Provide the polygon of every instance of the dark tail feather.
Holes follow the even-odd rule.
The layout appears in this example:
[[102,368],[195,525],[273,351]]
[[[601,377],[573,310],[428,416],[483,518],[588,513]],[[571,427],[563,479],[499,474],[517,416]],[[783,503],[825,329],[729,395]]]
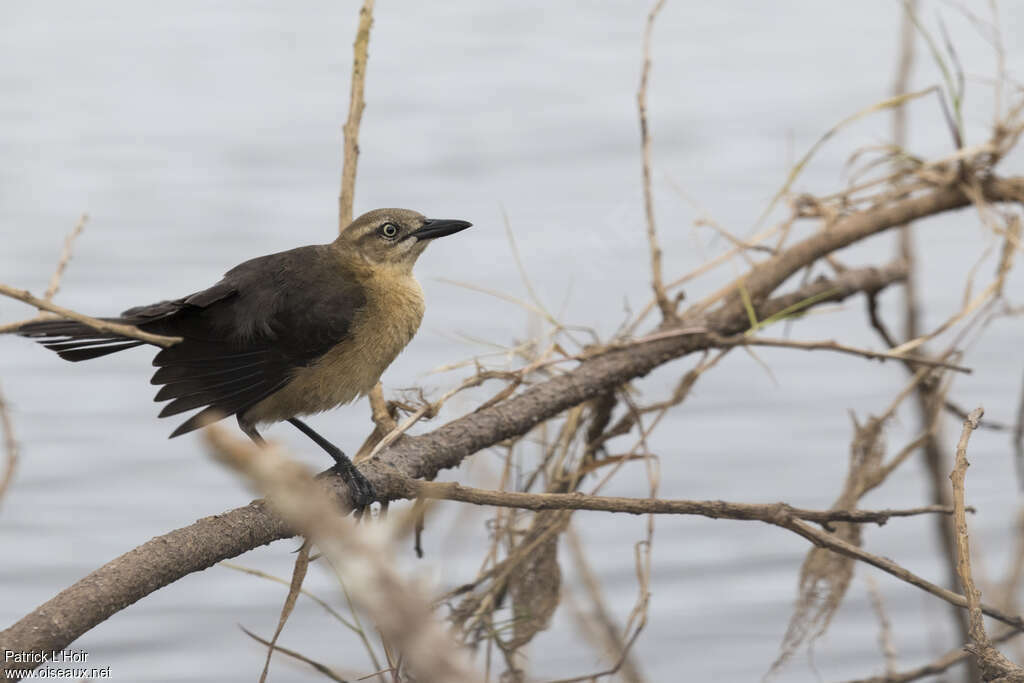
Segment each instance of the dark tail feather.
[[164,385],[154,398],[154,401],[162,401],[208,393],[211,398],[202,405],[212,403],[216,397],[222,395],[227,390],[233,389],[239,383],[255,384],[256,378],[262,377],[263,373],[261,369],[253,370],[242,370],[226,373],[213,377],[200,377],[189,380],[182,380]]
[[203,426],[207,420],[226,416],[223,410],[216,406],[210,406],[199,412],[180,425],[170,434],[169,438],[174,438],[181,435],[195,430]]
[[62,351],[58,351],[58,355],[62,358],[69,361],[75,362],[92,359],[145,344],[145,342],[139,341],[132,341],[128,342],[114,343],[101,346],[92,346],[85,348],[76,348]]
[[[92,359],[141,345],[146,343],[114,333],[100,332],[80,322],[69,320],[48,320],[28,323],[18,328],[18,334],[33,339],[57,353],[64,359],[74,362]],[[125,322],[118,319],[104,319],[110,322]]]
[[198,412],[176,428],[171,434],[169,438],[174,438],[202,427],[211,417],[220,418],[233,415],[258,402],[284,386],[289,380],[282,380],[274,384],[264,384],[258,388],[258,392],[237,392],[235,396],[215,403]]
[[198,365],[189,365],[184,363],[159,367],[152,377],[151,384],[157,385],[177,383],[177,382],[204,379],[212,380],[220,375],[229,374],[236,374],[241,371],[264,366],[266,362],[266,358],[260,358],[252,362],[224,367],[205,367]]
[[[52,338],[61,337],[67,337],[71,339],[115,337],[112,333],[100,332],[80,322],[66,319],[55,319],[25,323],[18,330],[19,335],[33,338],[48,337]],[[119,322],[119,319],[104,319],[108,322]]]
[[[247,376],[231,380],[215,386],[209,386],[205,389],[183,395],[166,404],[160,412],[159,417],[169,416],[204,406],[213,405],[219,406],[232,404],[235,397],[252,393],[254,389],[259,389],[263,384],[261,371]],[[159,396],[154,400],[166,400],[170,396]]]

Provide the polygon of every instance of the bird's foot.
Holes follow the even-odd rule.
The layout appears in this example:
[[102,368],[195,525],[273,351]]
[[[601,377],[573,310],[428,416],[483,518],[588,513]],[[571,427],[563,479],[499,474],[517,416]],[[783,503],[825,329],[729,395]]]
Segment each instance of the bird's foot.
[[347,459],[339,460],[331,470],[340,476],[346,483],[349,493],[353,514],[357,519],[361,519],[364,513],[368,512],[370,506],[376,499],[376,494],[371,482]]
[[341,476],[347,484],[353,513],[358,520],[363,514],[376,499],[376,494],[372,485],[359,471],[341,449],[325,439],[301,420],[293,417],[287,420],[325,450],[335,461],[336,465],[329,470]]

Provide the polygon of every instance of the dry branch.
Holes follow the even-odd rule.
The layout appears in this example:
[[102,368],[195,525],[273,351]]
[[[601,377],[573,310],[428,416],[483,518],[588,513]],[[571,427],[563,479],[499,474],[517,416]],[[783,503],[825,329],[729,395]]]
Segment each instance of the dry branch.
[[308,568],[310,560],[310,544],[306,539],[297,553],[291,580],[289,584],[289,591],[282,606],[278,622],[273,635],[267,646],[267,652],[264,662],[264,666],[259,679],[259,683],[266,683],[273,654],[277,648],[278,640],[287,622],[293,611],[302,587]]
[[[776,524],[794,532],[818,546],[870,564],[957,607],[968,608],[968,602],[965,597],[935,584],[909,571],[887,558],[874,555],[829,533],[821,531],[798,520],[791,519],[781,520]],[[1024,620],[1019,616],[1007,614],[1001,610],[983,603],[981,609],[983,613],[1019,630],[1024,630]]]
[[0,284],[0,295],[22,301],[37,308],[57,314],[62,317],[80,322],[100,332],[112,333],[164,347],[168,347],[181,341],[181,337],[174,337],[150,334],[134,326],[115,323],[87,316],[72,310],[54,304],[47,300],[38,298],[27,291],[14,288],[4,284]]
[[279,652],[293,658],[310,666],[329,679],[341,683],[349,683],[348,679],[343,678],[340,674],[329,667],[308,657],[296,651],[282,646],[262,638],[244,627],[240,627],[243,632],[251,638],[268,648],[268,662],[269,660],[269,653]]
[[369,39],[373,18],[374,0],[364,0],[359,17],[359,23],[353,47],[353,59],[349,108],[348,117],[343,127],[344,145],[341,190],[339,196],[339,233],[352,221],[353,215],[355,178],[359,151],[358,142],[359,129],[363,112],[365,107],[364,92]]
[[980,406],[972,411],[964,421],[961,435],[956,451],[956,464],[950,476],[953,488],[954,520],[956,530],[957,570],[969,607],[969,634],[974,643],[980,645],[988,645],[988,640],[984,630],[982,615],[980,607],[981,596],[974,583],[971,571],[970,551],[965,510],[965,480],[966,470],[969,465],[966,455],[967,447],[971,433],[976,430],[984,412]]
[[971,369],[963,366],[928,357],[898,354],[887,351],[876,351],[844,345],[833,340],[813,341],[802,341],[741,335],[735,335],[731,337],[719,337],[715,335],[709,335],[715,345],[721,348],[728,348],[736,346],[759,346],[796,349],[809,351],[818,350],[829,350],[846,354],[859,356],[872,360],[900,360],[930,367],[941,367],[970,375]]
[[[947,185],[937,187],[912,197],[863,211],[858,211],[838,219],[825,231],[816,233],[752,269],[745,275],[689,309],[683,318],[707,310],[724,298],[721,310],[733,314],[743,311],[743,303],[740,291],[741,283],[753,300],[773,290],[794,274],[828,254],[879,232],[928,216],[967,206],[972,202],[963,185]],[[977,179],[985,199],[991,202],[1024,201],[1024,178],[1003,179],[995,175]]]
[[965,511],[965,477],[969,463],[967,459],[967,446],[971,434],[978,426],[984,412],[980,406],[970,413],[964,421],[961,435],[957,446],[955,466],[950,475],[953,489],[955,536],[957,555],[957,573],[961,582],[968,606],[970,644],[964,648],[974,655],[984,680],[1005,683],[1024,683],[1024,670],[1013,664],[992,646],[984,628],[981,595],[974,582],[971,569],[970,550]]
[[574,560],[578,574],[589,601],[591,614],[585,614],[579,611],[575,614],[580,630],[594,641],[596,652],[606,658],[618,656],[619,661],[618,672],[625,683],[644,683],[645,677],[641,674],[636,655],[630,651],[617,623],[609,610],[598,579],[595,575],[586,557],[579,536],[571,526],[566,533],[567,546]]
[[650,141],[646,99],[649,74],[651,65],[650,50],[651,37],[655,20],[666,0],[658,0],[648,14],[645,28],[643,50],[644,57],[640,84],[637,93],[637,101],[641,136],[642,156],[642,172],[644,203],[651,264],[652,286],[656,300],[665,321],[673,321],[677,318],[674,304],[669,300],[663,283],[662,266],[662,252],[657,236],[651,184]]
[[60,284],[67,266],[71,258],[74,242],[84,229],[86,223],[88,219],[88,214],[83,213],[70,233],[66,237],[55,269],[43,298],[48,301],[51,301],[59,290]]
[[876,582],[869,574],[866,578],[870,603],[879,623],[878,643],[883,655],[887,674],[895,673],[895,666],[898,654],[892,639],[892,626],[885,607],[883,599]]
[[[844,683],[908,683],[925,677],[942,673],[959,663],[969,658],[971,654],[960,646],[944,654],[935,660],[924,665],[900,672],[891,673],[880,676],[874,676],[869,678],[850,680]],[[1007,629],[992,638],[992,642],[996,643],[1006,641],[1022,633],[1019,629]]]
[[583,510],[633,514],[672,514],[704,516],[709,518],[772,522],[780,518],[791,517],[828,526],[831,522],[871,523],[883,525],[893,517],[906,517],[924,514],[953,514],[953,507],[929,506],[906,509],[868,510],[814,510],[795,508],[785,503],[758,504],[752,503],[736,503],[718,500],[675,500],[656,498],[636,498],[588,495],[581,493],[531,493],[489,490],[463,486],[454,482],[439,483],[411,480],[408,484],[418,491],[418,497],[457,501],[477,505],[515,508],[535,511],[548,510]]
[[12,420],[2,391],[0,391],[0,429],[4,455],[4,468],[3,473],[0,477],[0,502],[1,502],[12,480],[18,464],[18,444],[14,432]]

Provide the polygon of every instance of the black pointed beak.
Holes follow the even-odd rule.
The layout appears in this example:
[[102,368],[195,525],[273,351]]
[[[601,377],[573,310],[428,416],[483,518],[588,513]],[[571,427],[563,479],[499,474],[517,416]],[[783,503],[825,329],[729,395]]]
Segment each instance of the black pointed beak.
[[472,223],[461,220],[437,219],[428,219],[421,228],[412,233],[418,240],[423,241],[450,235],[471,227]]

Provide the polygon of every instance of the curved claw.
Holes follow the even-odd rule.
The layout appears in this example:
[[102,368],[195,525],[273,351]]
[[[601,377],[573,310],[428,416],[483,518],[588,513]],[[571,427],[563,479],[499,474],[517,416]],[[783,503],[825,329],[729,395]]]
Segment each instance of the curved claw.
[[347,485],[353,514],[358,518],[368,511],[371,504],[376,501],[376,493],[370,481],[353,465],[349,462],[344,463],[340,462],[330,469],[343,478]]

